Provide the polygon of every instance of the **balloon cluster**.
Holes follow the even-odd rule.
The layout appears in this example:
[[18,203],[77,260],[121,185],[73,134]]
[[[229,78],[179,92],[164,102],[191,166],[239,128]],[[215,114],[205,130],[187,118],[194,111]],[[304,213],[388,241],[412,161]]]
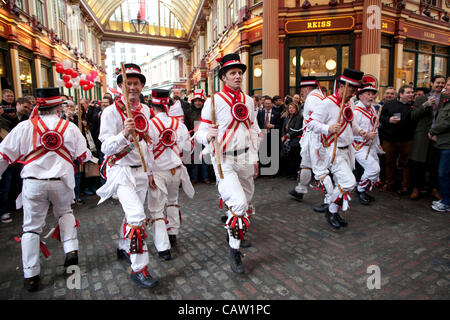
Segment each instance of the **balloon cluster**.
[[82,87],[83,91],[88,91],[94,87],[94,82],[100,82],[97,71],[93,70],[87,75],[83,74],[79,75],[79,73],[72,68],[73,66],[72,61],[67,59],[60,63],[56,63],[56,73],[63,74],[62,79],[57,79],[57,84],[59,87],[74,88]]

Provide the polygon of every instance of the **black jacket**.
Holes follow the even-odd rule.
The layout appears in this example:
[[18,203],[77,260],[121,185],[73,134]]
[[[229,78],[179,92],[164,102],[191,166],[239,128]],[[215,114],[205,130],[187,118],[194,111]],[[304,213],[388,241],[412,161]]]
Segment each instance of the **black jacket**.
[[[380,126],[379,130],[380,138],[387,141],[392,142],[404,142],[412,140],[414,134],[415,124],[411,119],[412,104],[403,104],[397,99],[386,102],[381,113],[380,118]],[[401,119],[399,123],[393,124],[389,122],[390,117],[397,113],[401,113]]]
[[[275,126],[274,129],[280,129],[281,126],[280,115],[278,111],[272,107],[270,122],[270,124],[272,124]],[[257,118],[258,124],[260,128],[260,129],[264,129],[264,125],[266,113],[265,109],[263,108],[262,110],[258,111]]]
[[300,130],[302,126],[302,118],[299,112],[291,118],[288,116],[285,118],[281,129],[281,137],[282,137],[287,134],[289,134],[290,141],[289,145],[292,146],[299,146],[299,142],[300,138],[299,136],[303,133]]

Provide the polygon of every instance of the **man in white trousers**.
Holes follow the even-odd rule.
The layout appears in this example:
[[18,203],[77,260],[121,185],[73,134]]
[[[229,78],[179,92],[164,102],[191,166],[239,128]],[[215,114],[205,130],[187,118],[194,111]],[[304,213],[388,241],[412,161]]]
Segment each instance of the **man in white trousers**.
[[[224,84],[224,89],[214,95],[215,105],[215,126],[211,121],[211,99],[207,100],[203,108],[199,128],[196,134],[198,141],[208,147],[204,149],[210,151],[218,185],[218,190],[222,199],[228,208],[227,214],[228,218],[225,224],[228,234],[228,241],[230,248],[230,257],[231,269],[240,275],[245,272],[241,257],[240,244],[249,225],[247,210],[254,193],[254,180],[258,174],[258,151],[260,142],[259,135],[260,131],[256,119],[257,114],[254,107],[253,99],[241,91],[243,74],[248,67],[240,62],[239,54],[227,54],[217,61],[220,61],[219,78]],[[214,150],[211,142],[213,138],[217,140],[219,159],[215,159]],[[217,162],[220,161],[224,179],[220,179]]]
[[[151,141],[148,135],[150,112],[149,106],[140,103],[140,94],[146,82],[145,76],[141,74],[141,68],[134,64],[125,64],[127,79],[129,91],[129,101],[133,118],[127,118],[125,99],[122,95],[116,99],[114,104],[104,110],[101,116],[99,139],[102,143],[101,150],[105,155],[105,160],[101,167],[106,167],[106,183],[96,192],[100,197],[100,203],[116,194],[125,214],[120,230],[121,235],[117,252],[118,258],[123,259],[131,263],[131,271],[130,279],[142,288],[151,288],[157,285],[158,281],[152,278],[148,270],[149,257],[146,241],[146,217],[144,209],[144,203],[147,193],[149,184],[152,180],[151,161],[152,155],[150,145]],[[135,132],[148,172],[144,172],[141,158],[132,137],[132,132]],[[123,78],[121,73],[117,78],[117,84],[122,90],[123,84]]]
[[[152,165],[153,171],[153,178],[154,184],[150,186],[149,193],[148,202],[152,226],[152,230],[155,246],[160,257],[166,261],[171,259],[171,255],[170,248],[176,244],[176,237],[179,233],[182,218],[178,199],[180,182],[184,191],[189,198],[193,198],[195,192],[190,180],[186,167],[184,166],[181,158],[183,150],[189,153],[191,148],[190,135],[184,123],[176,117],[172,117],[168,116],[167,112],[169,108],[169,91],[162,89],[154,89],[152,92],[152,105],[155,115],[150,121],[149,135],[152,141],[153,149],[154,161]],[[166,216],[164,214],[164,210],[167,203]]]
[[44,243],[40,241],[40,235],[43,230],[49,205],[52,204],[55,217],[59,220],[54,236],[62,242],[65,255],[65,267],[78,264],[78,241],[76,228],[78,224],[72,212],[71,203],[74,197],[73,191],[75,186],[73,160],[77,159],[81,163],[88,161],[91,157],[91,153],[87,148],[86,141],[77,127],[72,123],[59,117],[62,107],[62,100],[60,95],[59,88],[36,88],[37,102],[30,119],[20,123],[7,135],[0,145],[0,176],[10,163],[20,161],[24,165],[20,175],[23,180],[23,187],[21,195],[24,216],[23,221],[23,234],[21,238],[22,257],[25,288],[31,292],[38,290],[40,278],[40,269],[39,254],[41,249],[45,256],[50,255]]
[[[377,114],[373,105],[378,90],[373,86],[369,84],[359,89],[357,95],[358,101],[354,109],[354,118],[353,122],[357,124],[364,131],[368,132],[367,139],[365,139],[358,134],[355,135],[353,145],[355,152],[355,160],[363,167],[364,171],[357,186],[357,190],[361,204],[367,205],[375,199],[366,192],[380,185],[380,181],[379,177],[380,171],[380,167],[378,153],[383,153],[375,125]],[[368,154],[369,147],[372,142],[372,145]]]
[[[359,87],[363,73],[359,71],[351,69],[345,69],[343,74],[336,79],[336,84],[334,93],[323,100],[319,107],[313,112],[309,126],[314,133],[321,134],[322,149],[319,152],[320,157],[329,164],[328,167],[330,172],[333,176],[335,187],[331,195],[331,202],[325,214],[327,222],[335,229],[345,227],[349,224],[339,214],[340,208],[345,213],[349,208],[350,193],[356,185],[355,178],[353,172],[355,160],[352,144],[354,139],[354,134],[358,134],[365,138],[367,133],[359,128],[353,121],[353,112],[349,104],[349,100],[356,92]],[[344,101],[343,111],[340,120],[339,117],[342,98]],[[336,136],[337,136],[337,141],[335,157],[333,162],[333,153]],[[346,82],[349,85],[345,91]]]
[[311,120],[311,116],[315,109],[321,104],[325,97],[321,89],[320,85],[315,76],[302,77],[299,85],[302,96],[307,97],[304,104],[302,136],[300,141],[301,149],[301,159],[299,179],[299,183],[294,189],[289,191],[289,194],[293,196],[298,200],[302,200],[304,195],[308,192],[308,186],[311,180],[312,173],[315,173],[315,179],[320,182],[320,185],[325,191],[324,203],[320,206],[313,209],[318,212],[325,212],[330,202],[330,197],[334,187],[329,175],[328,164],[319,157],[318,151],[321,146],[319,134],[312,132],[308,125]]

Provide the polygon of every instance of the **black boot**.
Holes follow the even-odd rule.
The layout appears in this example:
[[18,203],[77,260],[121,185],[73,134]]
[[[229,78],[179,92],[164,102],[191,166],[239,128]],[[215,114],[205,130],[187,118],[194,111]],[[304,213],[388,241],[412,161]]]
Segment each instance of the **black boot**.
[[122,249],[117,249],[117,258],[120,260],[124,260],[130,264],[131,266],[131,261],[130,257],[126,251]]
[[176,235],[169,235],[169,240],[172,247],[176,245]]
[[298,200],[302,200],[303,198],[303,193],[299,193],[294,190],[296,189],[293,189],[289,191],[290,196],[291,195]]
[[337,213],[335,214],[331,213],[327,208],[325,215],[326,218],[328,223],[335,229],[339,229],[341,226],[338,220],[337,215],[338,215]]
[[226,223],[226,222],[228,218],[226,215],[222,215],[224,216],[221,216],[221,221],[222,223]]
[[[250,241],[245,240],[241,240],[240,245],[240,247],[244,248],[248,248],[252,246]],[[227,231],[226,242],[229,243],[229,236]]]
[[366,192],[366,197],[372,202],[376,201],[375,200],[375,198],[374,197],[370,195]]
[[365,191],[361,192],[358,192],[360,201],[362,204],[367,205],[371,203],[370,199],[367,195]]
[[166,250],[164,251],[158,252],[159,257],[166,261],[169,261],[171,258],[171,254],[170,250]]
[[139,272],[132,272],[130,278],[133,282],[134,282],[139,286],[143,288],[152,288],[158,285],[158,281],[152,278],[150,274],[148,273],[147,268],[146,266],[144,269]]
[[342,227],[347,227],[348,225],[347,221],[342,218],[339,214],[340,213],[336,213],[335,215],[337,220]]
[[39,286],[40,276],[38,275],[35,276],[30,278],[25,278],[24,281],[24,288],[29,292],[34,292],[38,290]]
[[316,212],[322,213],[326,212],[327,208],[328,210],[329,204],[323,203],[323,204],[317,207],[315,207],[312,209]]
[[78,265],[78,251],[74,250],[76,251],[72,251],[66,254],[65,260],[64,267],[67,267],[71,265]]
[[244,267],[241,258],[241,253],[239,250],[230,248],[230,257],[231,267],[232,271],[239,274],[242,274],[246,271],[244,271]]

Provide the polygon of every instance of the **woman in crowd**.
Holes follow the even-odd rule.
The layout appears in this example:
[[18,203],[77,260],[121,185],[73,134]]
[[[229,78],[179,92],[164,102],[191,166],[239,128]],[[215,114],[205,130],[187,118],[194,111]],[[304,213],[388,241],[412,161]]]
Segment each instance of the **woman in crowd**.
[[295,181],[300,162],[300,148],[299,141],[301,133],[302,119],[300,115],[298,105],[292,101],[288,106],[288,113],[286,117],[283,122],[282,130],[281,134],[282,136],[281,140],[282,144],[282,154],[286,159],[285,164],[287,177]]

